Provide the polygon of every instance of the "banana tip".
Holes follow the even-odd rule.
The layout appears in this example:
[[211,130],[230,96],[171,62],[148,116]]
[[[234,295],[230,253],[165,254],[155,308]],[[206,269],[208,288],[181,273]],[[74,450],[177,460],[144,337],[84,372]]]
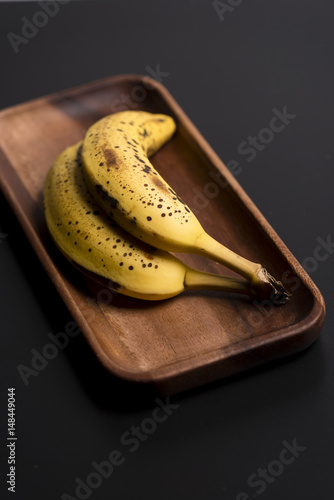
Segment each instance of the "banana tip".
[[287,291],[282,283],[274,278],[266,269],[263,269],[263,273],[265,277],[265,281],[266,281],[271,285],[270,298],[272,302],[276,305],[282,305],[288,302],[291,296],[291,293]]

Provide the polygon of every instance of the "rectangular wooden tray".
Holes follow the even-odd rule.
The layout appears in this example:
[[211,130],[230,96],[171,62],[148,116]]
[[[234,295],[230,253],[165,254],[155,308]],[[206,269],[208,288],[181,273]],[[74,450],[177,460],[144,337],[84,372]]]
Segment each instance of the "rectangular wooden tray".
[[[320,332],[325,314],[324,302],[320,292],[237,182],[165,88],[155,81],[136,75],[119,75],[0,111],[0,145],[1,187],[47,272],[101,363],[116,376],[139,383],[152,384],[164,393],[179,392],[241,371],[300,350],[311,344]],[[114,294],[84,277],[65,260],[55,248],[46,229],[43,211],[42,190],[46,174],[54,160],[64,148],[82,139],[87,128],[104,115],[127,108],[170,114],[177,122],[177,134],[152,159],[152,164],[195,212],[206,231],[231,249],[253,261],[260,262],[278,279],[283,280],[293,296],[288,304],[278,307],[269,303],[261,304],[252,302],[246,298],[208,291],[188,292],[172,299],[153,303]],[[205,271],[234,275],[218,264],[195,256],[183,255],[184,261]]]

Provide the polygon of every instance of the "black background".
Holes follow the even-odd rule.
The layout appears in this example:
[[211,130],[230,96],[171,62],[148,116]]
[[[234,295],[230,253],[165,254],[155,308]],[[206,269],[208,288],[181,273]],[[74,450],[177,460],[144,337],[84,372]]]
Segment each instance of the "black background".
[[[59,499],[64,492],[74,496],[76,476],[84,480],[93,469],[91,463],[105,461],[112,450],[121,449],[126,461],[88,497],[94,499],[235,499],[242,490],[252,495],[260,488],[246,485],[249,476],[278,458],[285,440],[307,448],[257,496],[264,499],[329,499],[333,492],[334,419],[333,316],[333,254],[309,273],[323,294],[327,305],[327,317],[320,338],[305,352],[253,371],[170,399],[180,406],[133,453],[119,441],[123,433],[152,415],[155,397],[131,390],[103,372],[81,336],[72,339],[69,345],[25,386],[16,368],[20,363],[30,366],[32,348],[40,352],[48,341],[47,333],[62,331],[71,318],[31,248],[2,194],[0,198],[1,410],[1,498],[13,495],[6,491],[6,465],[7,387],[16,387],[17,404],[17,489],[16,499]],[[330,0],[244,0],[220,19],[211,1],[121,1],[105,2],[71,2],[60,7],[58,14],[15,54],[7,38],[7,32],[21,33],[23,15],[30,19],[40,7],[33,3],[0,3],[1,108],[107,76],[123,73],[147,74],[147,66],[169,73],[162,81],[225,163],[236,159],[242,167],[238,180],[301,264],[314,253],[318,237],[334,236],[333,219],[333,88],[334,6]],[[274,108],[284,109],[298,116],[251,162],[238,152],[238,144],[268,125]]]

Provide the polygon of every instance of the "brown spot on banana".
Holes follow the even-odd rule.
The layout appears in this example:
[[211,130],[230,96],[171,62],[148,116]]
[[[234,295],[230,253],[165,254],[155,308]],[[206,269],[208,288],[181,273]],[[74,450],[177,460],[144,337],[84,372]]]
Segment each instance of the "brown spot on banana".
[[98,195],[105,200],[109,202],[111,208],[114,209],[118,207],[118,200],[111,196],[109,194],[106,190],[103,189],[102,185],[96,185],[95,188]]
[[111,167],[117,165],[118,161],[118,159],[117,155],[114,150],[107,147],[103,147],[105,148],[102,148],[103,154],[105,158],[107,166]]
[[154,177],[153,176],[152,181],[157,188],[161,191],[169,192],[168,191],[168,189],[165,183],[158,177]]

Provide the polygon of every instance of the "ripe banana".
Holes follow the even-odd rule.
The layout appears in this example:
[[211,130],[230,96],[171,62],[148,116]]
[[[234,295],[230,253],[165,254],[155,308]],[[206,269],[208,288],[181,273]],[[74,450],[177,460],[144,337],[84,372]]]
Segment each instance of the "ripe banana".
[[104,117],[89,128],[85,136],[81,152],[81,156],[87,185],[94,198],[117,223],[134,236],[149,244],[167,251],[192,253],[213,259],[245,277],[259,296],[272,297],[277,302],[285,302],[289,296],[281,283],[276,281],[260,264],[251,262],[230,250],[207,234],[192,211],[158,173],[147,158],[154,153],[175,133],[176,125],[173,119],[167,115],[150,113],[141,111],[125,111]]
[[47,226],[56,244],[65,256],[82,271],[104,283],[108,279],[108,286],[120,293],[133,297],[149,300],[158,300],[174,296],[188,289],[214,289],[251,295],[253,291],[245,279],[235,279],[201,272],[187,266],[175,257],[167,252],[152,247],[128,234],[114,222],[96,203],[87,188],[78,155],[81,142],[62,152],[54,163],[47,176],[44,189],[44,203]]

